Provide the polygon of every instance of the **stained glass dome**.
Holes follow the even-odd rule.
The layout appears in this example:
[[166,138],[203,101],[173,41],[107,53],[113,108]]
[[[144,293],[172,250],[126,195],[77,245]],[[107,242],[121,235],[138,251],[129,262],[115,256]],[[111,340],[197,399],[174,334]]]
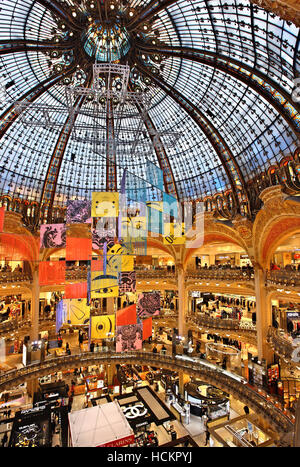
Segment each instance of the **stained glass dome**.
[[[0,0],[0,77],[7,94],[1,108],[0,193],[43,203],[46,193],[51,192],[54,204],[63,205],[70,198],[90,199],[92,191],[106,189],[108,172],[105,154],[96,154],[92,145],[74,138],[66,116],[58,110],[66,104],[65,86],[89,86],[93,62],[111,62],[130,65],[129,90],[149,93],[152,99],[148,114],[144,118],[143,140],[153,149],[145,151],[142,144],[134,154],[127,154],[121,144],[115,156],[115,188],[119,190],[124,166],[138,177],[147,178],[147,160],[164,170],[165,191],[176,193],[179,200],[203,200],[206,196],[229,191],[239,194],[259,173],[296,151],[300,126],[299,104],[292,99],[295,78],[300,73],[300,33],[296,26],[246,0],[184,0],[155,2],[147,0],[116,1],[86,0]],[[58,108],[55,117],[56,127],[44,125],[38,128],[25,125],[14,110],[14,101],[30,102]],[[153,145],[151,136],[155,131],[180,134],[173,145],[168,145],[162,136],[158,144]],[[133,131],[137,124],[134,116],[123,122],[129,131]],[[89,117],[79,116],[85,123],[89,125]]]

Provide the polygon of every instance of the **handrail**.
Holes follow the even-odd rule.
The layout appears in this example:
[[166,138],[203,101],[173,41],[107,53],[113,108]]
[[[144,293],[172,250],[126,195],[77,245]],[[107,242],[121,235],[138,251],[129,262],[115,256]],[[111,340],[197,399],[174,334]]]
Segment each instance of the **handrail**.
[[291,342],[282,335],[280,335],[278,329],[276,329],[271,326],[268,329],[267,337],[267,341],[270,343],[272,348],[273,348],[274,352],[285,358],[291,359],[293,351],[295,350],[295,347],[292,342]]
[[6,272],[1,270],[0,273],[0,283],[12,283],[17,282],[15,283],[24,282],[31,282],[32,278],[31,274],[17,271],[13,272],[8,271]]
[[279,432],[290,432],[293,428],[294,419],[292,415],[285,413],[269,399],[249,386],[243,378],[227,371],[222,370],[216,366],[204,360],[183,356],[174,356],[162,355],[146,352],[126,352],[120,353],[112,351],[95,353],[88,352],[66,356],[52,358],[41,363],[36,363],[18,370],[11,370],[0,376],[0,389],[5,390],[26,380],[35,378],[62,370],[64,368],[71,368],[87,365],[109,363],[140,363],[151,366],[171,368],[175,370],[183,370],[188,374],[195,375],[224,390],[245,403],[259,415],[268,420],[271,426]]
[[282,270],[277,270],[267,271],[266,278],[267,283],[271,284],[282,285],[300,286],[300,271],[293,269],[286,269]]

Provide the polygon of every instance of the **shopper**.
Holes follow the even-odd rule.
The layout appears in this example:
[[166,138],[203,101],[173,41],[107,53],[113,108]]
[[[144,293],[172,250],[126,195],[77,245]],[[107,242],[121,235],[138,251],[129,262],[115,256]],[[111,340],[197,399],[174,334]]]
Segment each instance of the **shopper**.
[[94,342],[91,342],[90,347],[90,352],[94,352],[95,344]]
[[205,445],[206,447],[208,442],[209,442],[210,437],[210,433],[207,428],[205,433],[206,435]]
[[156,354],[158,352],[156,346],[154,345],[152,352]]
[[246,404],[244,407],[244,411],[246,415],[249,415],[250,412],[248,407]]
[[1,442],[2,443],[2,447],[5,447],[8,440],[7,432],[5,432]]

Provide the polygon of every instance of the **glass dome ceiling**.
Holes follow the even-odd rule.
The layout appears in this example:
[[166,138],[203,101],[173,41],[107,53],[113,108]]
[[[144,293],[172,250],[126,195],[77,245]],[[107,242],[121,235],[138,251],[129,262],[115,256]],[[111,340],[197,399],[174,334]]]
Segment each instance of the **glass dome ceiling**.
[[[76,141],[69,129],[67,119],[58,109],[65,104],[65,85],[89,85],[93,62],[110,60],[129,65],[131,69],[129,85],[131,90],[143,92],[147,89],[153,98],[142,137],[150,142],[152,130],[181,133],[174,147],[166,147],[162,137],[159,147],[153,147],[151,153],[141,150],[132,156],[125,154],[121,145],[116,154],[115,189],[119,189],[124,167],[137,176],[147,179],[147,159],[163,169],[166,190],[177,194],[180,200],[202,199],[217,192],[239,191],[254,177],[297,149],[300,126],[299,106],[292,99],[293,81],[300,73],[300,34],[296,26],[258,7],[247,0],[165,0],[157,1],[135,0],[130,1],[74,0],[0,0],[0,78],[6,89],[8,98],[1,106],[0,141],[1,166],[0,193],[40,202],[45,201],[46,193],[56,205],[64,205],[69,198],[91,198],[92,191],[106,190],[108,173],[105,154],[96,154],[90,144]],[[56,129],[46,126],[37,128],[25,126],[16,113],[13,104],[17,100],[57,106]],[[126,121],[128,131],[135,129],[134,117]],[[89,125],[89,117],[79,115],[79,119]]]

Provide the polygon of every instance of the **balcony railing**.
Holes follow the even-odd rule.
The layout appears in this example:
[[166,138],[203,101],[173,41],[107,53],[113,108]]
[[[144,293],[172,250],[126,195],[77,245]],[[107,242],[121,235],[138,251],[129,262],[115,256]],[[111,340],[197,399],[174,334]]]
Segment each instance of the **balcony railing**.
[[32,278],[31,274],[20,272],[14,271],[16,272],[6,272],[0,271],[0,282],[1,284],[10,283],[8,284],[14,283],[27,282],[31,282]]
[[268,328],[267,340],[273,349],[275,353],[276,353],[282,357],[290,360],[292,356],[292,354],[296,347],[292,342],[285,337],[283,333],[282,333],[277,329],[276,329],[271,326]]
[[212,329],[223,330],[227,330],[241,332],[249,332],[253,338],[256,336],[256,326],[251,322],[242,321],[231,319],[214,318],[204,314],[202,315],[198,314],[197,317],[189,317],[188,320],[191,323],[195,324],[200,327],[204,327]]
[[291,269],[283,269],[285,270],[280,270],[268,271],[267,274],[266,278],[268,286],[269,285],[274,284],[285,287],[285,286],[300,287],[300,271],[295,270]]
[[234,268],[222,269],[224,268],[212,269],[207,269],[204,268],[196,270],[189,270],[186,275],[187,279],[208,279],[219,280],[242,281],[249,281],[254,280],[254,273],[252,269],[247,270],[247,269]]
[[93,353],[88,352],[67,356],[58,357],[45,360],[43,363],[32,364],[24,368],[17,370],[12,370],[0,375],[0,389],[5,390],[15,386],[27,380],[63,370],[81,366],[98,365],[105,363],[132,364],[140,364],[153,366],[161,368],[171,368],[175,371],[183,370],[188,374],[196,376],[231,394],[236,398],[247,404],[257,415],[266,419],[273,427],[277,432],[282,433],[292,432],[294,425],[294,417],[275,401],[261,391],[249,386],[244,378],[231,373],[227,371],[225,372],[215,365],[200,359],[187,357],[183,355],[173,356],[155,354],[147,352],[127,352],[119,353],[112,351],[105,352]]

